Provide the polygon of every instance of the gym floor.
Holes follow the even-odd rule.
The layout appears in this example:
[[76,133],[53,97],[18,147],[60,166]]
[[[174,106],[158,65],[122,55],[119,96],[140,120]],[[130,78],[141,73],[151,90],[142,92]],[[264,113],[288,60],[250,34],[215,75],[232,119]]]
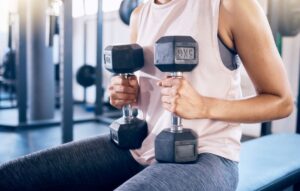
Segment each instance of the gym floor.
[[[57,127],[51,127],[39,129],[31,130],[26,130],[15,132],[0,132],[0,143],[1,144],[0,151],[0,164],[16,158],[27,154],[47,148],[53,147],[61,144],[61,129],[58,125]],[[74,125],[74,140],[78,140],[93,136],[104,134],[109,132],[107,126],[95,123],[86,123],[82,124]]]
[[[27,154],[44,149],[56,146],[60,144],[62,139],[61,126],[56,126],[54,127],[49,127],[32,129],[12,131],[0,131],[0,164]],[[93,136],[109,133],[109,130],[107,126],[99,123],[88,123],[78,124],[74,125],[74,141],[78,140]],[[16,110],[12,109],[13,110],[7,110],[4,112],[0,111],[0,121],[3,122],[14,123],[17,118],[17,114]],[[87,117],[93,115],[93,113],[88,113],[84,111],[82,107],[75,106],[75,116],[80,117]],[[56,116],[58,119],[60,111],[56,111]]]

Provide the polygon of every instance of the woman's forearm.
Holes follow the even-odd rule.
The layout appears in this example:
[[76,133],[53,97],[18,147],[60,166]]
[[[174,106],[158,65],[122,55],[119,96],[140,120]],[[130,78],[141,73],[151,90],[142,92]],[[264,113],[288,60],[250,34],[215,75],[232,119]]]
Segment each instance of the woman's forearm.
[[205,98],[206,114],[208,119],[226,121],[230,122],[247,123],[254,123],[273,120],[282,118],[286,117],[292,113],[293,107],[293,101],[291,96],[287,96],[281,97],[273,95],[267,94],[262,94],[255,97],[243,100],[236,100],[232,101],[228,100],[223,100],[212,98]]

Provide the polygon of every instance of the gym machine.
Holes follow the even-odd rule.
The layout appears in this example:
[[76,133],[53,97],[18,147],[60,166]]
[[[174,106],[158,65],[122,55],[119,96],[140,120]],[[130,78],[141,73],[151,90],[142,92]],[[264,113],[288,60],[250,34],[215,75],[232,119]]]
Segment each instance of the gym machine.
[[[11,13],[9,13],[9,17],[8,36],[8,44],[7,49],[3,58],[3,61],[1,66],[0,67],[1,71],[0,86],[0,109],[12,109],[16,108],[15,100],[16,92],[16,53],[14,49],[13,48],[13,30],[15,21],[15,14]],[[7,104],[2,104],[3,102],[7,103],[9,101],[10,103],[9,107]]]
[[[12,114],[16,113],[16,119],[9,120],[1,122],[0,127],[9,130],[53,126],[60,124],[60,121],[54,119],[54,111],[55,103],[54,94],[55,90],[54,77],[54,66],[52,62],[52,47],[53,43],[52,38],[54,29],[53,25],[55,18],[50,14],[49,16],[49,9],[53,0],[32,0],[28,1],[18,0],[17,4],[18,8],[16,15],[18,23],[14,34],[16,57],[16,85],[17,107],[17,112],[13,111]],[[45,100],[43,101],[36,101],[38,100]]]
[[[34,0],[28,1],[18,0],[17,7],[18,5],[18,10],[15,16],[17,22],[14,24],[18,25],[14,33],[15,49],[16,72],[14,76],[16,81],[17,112],[13,111],[11,112],[16,114],[17,119],[4,121],[1,122],[0,127],[11,130],[22,128],[30,128],[40,126],[46,126],[48,125],[44,120],[52,117],[52,105],[54,108],[54,98],[52,103],[52,100],[51,94],[52,90],[52,81],[54,82],[54,76],[49,77],[47,74],[52,71],[51,69],[53,65],[51,64],[48,70],[48,62],[52,60],[47,58],[48,54],[51,50],[45,46],[46,36],[46,23],[44,19],[47,6],[47,1],[37,1],[33,3]],[[35,52],[35,56],[28,56],[28,54]],[[47,100],[47,101],[42,102],[42,101],[37,102],[36,100]],[[46,99],[49,95],[50,100]],[[41,62],[43,63],[43,67],[41,67]],[[49,103],[50,107],[46,107]],[[28,30],[30,25],[31,30]],[[45,86],[42,85],[46,82]],[[32,38],[26,38],[30,36]],[[35,67],[36,64],[39,67]]]
[[84,62],[83,66],[80,67],[76,73],[76,81],[82,88],[83,86],[83,100],[81,101],[75,101],[75,103],[82,104],[87,108],[86,106],[87,102],[87,89],[90,87],[95,85],[96,81],[96,68],[93,66],[88,64],[87,61],[87,39],[88,25],[88,21],[86,18],[86,6],[85,8],[86,2],[88,0],[85,0],[83,4],[84,8],[83,7],[84,13],[84,23],[83,30],[84,28],[83,40],[84,44],[83,49],[83,58]]
[[[102,28],[103,17],[102,6],[102,0],[99,0],[99,8],[97,24],[97,46],[98,54],[96,72],[101,75],[96,75],[97,96],[95,106],[95,115],[90,117],[81,116],[77,116],[73,120],[73,108],[72,81],[73,77],[72,70],[72,24],[73,20],[72,15],[72,3],[68,0],[31,0],[31,5],[28,1],[18,0],[18,29],[15,40],[16,46],[16,60],[17,72],[16,77],[18,111],[17,120],[3,121],[0,124],[0,129],[9,130],[55,126],[63,124],[64,133],[64,142],[72,140],[72,127],[74,123],[95,122],[99,122],[109,124],[113,121],[108,114],[103,116],[102,99],[103,95],[102,80]],[[50,25],[46,25],[45,18],[45,13],[48,13],[49,6],[52,2],[59,4],[60,14],[59,21],[60,27],[60,71],[58,72],[61,83],[60,93],[63,100],[62,107],[62,115],[61,119],[57,118],[53,118],[55,104],[55,76],[50,74],[54,74],[54,65],[51,61],[52,54],[48,54],[51,50],[53,31],[56,27],[53,27],[53,19],[48,20]],[[27,36],[34,35],[35,43],[33,48],[35,53],[34,60],[27,63],[28,52],[27,45],[33,43],[33,37],[29,42]],[[27,35],[29,25],[36,33]],[[28,24],[35,18],[34,26]],[[34,68],[35,63],[40,66]],[[35,100],[48,100],[38,102]],[[48,69],[43,68],[47,64]],[[42,68],[40,62],[44,63]],[[38,71],[33,72],[33,68]],[[29,8],[31,7],[40,7],[38,8]],[[47,57],[43,59],[43,55]]]
[[[192,37],[188,36],[166,36],[161,38],[156,42],[155,47],[155,65],[160,71],[165,72],[169,72],[171,73],[170,77],[175,78],[182,78],[182,72],[191,72],[198,64],[198,44]],[[198,159],[197,148],[197,137],[193,130],[183,128],[182,122],[181,118],[172,113],[172,124],[170,128],[164,130],[156,137],[155,142],[155,154],[156,160],[160,162],[177,163],[187,163],[194,162]]]
[[[130,104],[123,106],[122,110],[123,112],[123,116],[113,122],[110,126],[110,130],[111,140],[121,148],[128,149],[135,149],[140,148],[144,139],[146,138],[148,131],[147,123],[143,120],[137,118],[138,113],[136,108],[133,110]],[[113,73],[118,74],[123,78],[129,81],[128,77],[133,76],[133,73],[140,69],[144,66],[144,61],[143,48],[136,44],[129,44],[131,45],[109,46],[105,48],[104,57],[105,68],[109,71]]]

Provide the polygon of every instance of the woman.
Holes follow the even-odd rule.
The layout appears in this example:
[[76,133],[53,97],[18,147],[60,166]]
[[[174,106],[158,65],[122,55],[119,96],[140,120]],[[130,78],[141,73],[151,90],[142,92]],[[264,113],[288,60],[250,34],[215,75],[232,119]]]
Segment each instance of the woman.
[[[132,76],[129,80],[118,77],[113,77],[109,88],[111,96],[111,104],[119,109],[125,104],[136,104],[143,112],[144,117],[148,123],[149,133],[140,149],[128,151],[119,149],[109,140],[109,136],[104,136],[68,144],[52,149],[33,154],[11,162],[0,167],[0,189],[41,190],[53,189],[86,190],[96,189],[101,190],[135,191],[146,190],[169,191],[182,190],[235,190],[238,182],[238,166],[241,134],[240,123],[254,123],[287,117],[292,111],[293,103],[289,85],[282,61],[274,43],[269,25],[263,11],[255,0],[151,0],[134,10],[131,19],[131,42],[143,45],[145,56],[145,66],[138,74],[138,78]],[[157,70],[153,63],[153,45],[161,36],[184,35],[192,36],[199,44],[199,64],[193,72],[185,74],[184,78],[180,79],[167,78],[165,74]],[[168,164],[155,162],[154,149],[154,140],[156,135],[169,126],[170,111],[183,118],[183,125],[194,130],[198,137],[198,162],[191,164]],[[257,96],[245,99],[241,97],[238,55],[256,88]]]

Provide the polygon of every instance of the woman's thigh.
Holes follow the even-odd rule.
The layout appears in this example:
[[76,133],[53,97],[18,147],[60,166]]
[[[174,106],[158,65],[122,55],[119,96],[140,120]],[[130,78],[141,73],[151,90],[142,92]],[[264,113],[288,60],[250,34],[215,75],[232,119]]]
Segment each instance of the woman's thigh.
[[139,190],[148,191],[197,191],[214,191],[218,190],[227,191],[232,191],[236,190],[237,185],[238,181],[238,167],[237,163],[212,154],[200,154],[199,157],[198,162],[193,164],[179,164],[157,163],[150,166],[145,169],[127,181],[118,188],[117,187],[116,191],[141,191]]
[[105,135],[67,144],[25,156],[19,159],[0,165],[0,190],[86,190],[112,190],[137,173],[142,170],[142,166],[137,163],[132,157],[128,150],[123,150],[116,147],[110,140],[109,135]]

